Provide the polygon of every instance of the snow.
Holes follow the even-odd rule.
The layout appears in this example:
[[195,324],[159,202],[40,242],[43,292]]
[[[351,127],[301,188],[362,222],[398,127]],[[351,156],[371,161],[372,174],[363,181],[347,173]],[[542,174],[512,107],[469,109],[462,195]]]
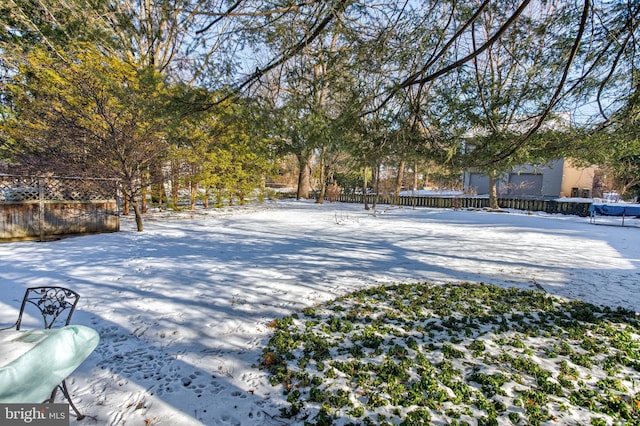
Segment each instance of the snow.
[[142,424],[153,425],[264,425],[291,424],[278,417],[280,407],[288,405],[279,388],[270,386],[266,373],[256,368],[262,348],[270,336],[269,322],[360,288],[388,283],[431,281],[437,283],[472,281],[526,289],[536,289],[567,298],[576,298],[599,305],[620,306],[640,312],[640,231],[637,219],[626,218],[625,227],[590,224],[589,219],[572,216],[421,208],[416,209],[384,206],[376,211],[365,211],[362,205],[332,203],[317,205],[310,201],[283,201],[264,204],[195,212],[155,213],[145,218],[145,232],[136,232],[131,218],[123,218],[120,233],[69,238],[50,242],[20,242],[0,244],[1,272],[0,325],[14,322],[26,287],[57,284],[77,290],[82,296],[72,322],[95,328],[102,338],[97,350],[66,380],[78,406],[89,417],[80,424],[117,425]]

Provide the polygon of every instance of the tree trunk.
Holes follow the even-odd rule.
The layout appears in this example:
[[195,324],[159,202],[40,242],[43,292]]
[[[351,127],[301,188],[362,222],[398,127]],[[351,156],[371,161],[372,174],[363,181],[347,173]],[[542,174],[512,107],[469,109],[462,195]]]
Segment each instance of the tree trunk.
[[171,187],[172,207],[176,210],[178,207],[178,196],[179,194],[178,189],[180,178],[179,166],[176,161],[171,161],[171,172],[170,179]]
[[154,161],[150,167],[151,195],[152,199],[152,203],[157,204],[162,211],[163,204],[168,201],[167,196],[165,191],[164,180],[161,161]]
[[379,191],[380,171],[380,165],[378,164],[373,170],[372,168],[373,192],[374,192],[373,197],[372,208],[375,210],[377,206],[377,200]]
[[311,183],[311,170],[313,162],[314,156],[313,151],[307,154],[303,153],[297,154],[298,161],[299,165],[299,173],[297,193],[297,199],[308,199]]
[[497,191],[497,172],[493,169],[489,174],[489,205],[491,209],[499,209]]
[[319,176],[320,184],[319,193],[316,199],[316,204],[323,204],[326,192],[326,175],[325,152],[327,148],[323,147],[320,159],[320,178]]
[[[143,186],[141,189],[141,213],[143,214],[147,214],[148,212],[147,196],[150,188],[147,186]],[[141,173],[145,180],[148,182],[150,181],[150,171],[148,167],[141,171]]]
[[173,180],[172,185],[172,191],[171,189],[172,195],[172,204],[174,209],[177,209],[178,207],[179,196],[177,182]]
[[396,178],[394,193],[394,200],[397,205],[400,201],[400,193],[402,190],[402,184],[404,180],[404,174],[406,163],[404,157],[400,162],[398,168],[398,172]]
[[190,210],[195,210],[198,190],[198,183],[194,181],[191,182],[190,201]]
[[367,189],[368,185],[367,174],[367,168],[365,165],[364,169],[363,184],[363,190],[364,208],[365,210],[369,210],[370,208],[368,204],[367,194],[368,190]]
[[208,209],[209,207],[210,191],[210,187],[207,186],[203,203],[203,207],[204,209]]
[[146,187],[141,190],[141,213],[144,214],[148,213],[147,196],[147,189]]
[[[138,232],[142,232],[143,230],[142,214],[141,211],[140,206],[136,199],[134,195],[130,195],[130,203],[132,204],[134,211],[137,230]],[[130,192],[133,194],[133,191]]]

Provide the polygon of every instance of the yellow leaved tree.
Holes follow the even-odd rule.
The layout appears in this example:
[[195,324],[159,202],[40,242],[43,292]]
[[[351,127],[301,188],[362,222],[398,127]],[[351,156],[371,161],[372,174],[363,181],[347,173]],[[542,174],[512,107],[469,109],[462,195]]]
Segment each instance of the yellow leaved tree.
[[149,183],[147,170],[150,163],[166,154],[167,146],[166,132],[171,120],[171,97],[168,86],[161,75],[150,68],[141,68],[132,61],[104,53],[91,44],[77,44],[55,54],[44,48],[34,49],[26,58],[7,88],[12,112],[0,124],[4,137],[11,140],[11,155],[16,162],[28,166],[32,171],[118,178],[125,197],[133,205],[138,230],[143,231],[141,213],[136,199]]

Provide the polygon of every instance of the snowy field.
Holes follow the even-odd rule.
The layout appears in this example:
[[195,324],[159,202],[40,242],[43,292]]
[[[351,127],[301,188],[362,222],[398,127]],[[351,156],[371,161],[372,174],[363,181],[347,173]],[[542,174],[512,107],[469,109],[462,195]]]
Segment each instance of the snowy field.
[[358,289],[389,283],[428,281],[438,283],[469,281],[523,289],[535,289],[568,298],[640,311],[640,220],[627,218],[625,227],[589,224],[589,218],[527,214],[523,212],[498,213],[388,207],[373,212],[357,205],[287,202],[175,214],[157,213],[146,217],[144,233],[135,232],[132,218],[122,218],[122,232],[64,239],[45,243],[21,242],[0,244],[1,269],[0,325],[13,323],[26,287],[57,284],[78,291],[82,296],[73,322],[94,327],[102,337],[98,348],[67,381],[77,406],[91,418],[71,424],[124,425],[271,425],[292,424],[279,417],[279,409],[287,404],[280,389],[270,386],[266,373],[254,367],[272,330],[268,325],[275,318],[288,315]]

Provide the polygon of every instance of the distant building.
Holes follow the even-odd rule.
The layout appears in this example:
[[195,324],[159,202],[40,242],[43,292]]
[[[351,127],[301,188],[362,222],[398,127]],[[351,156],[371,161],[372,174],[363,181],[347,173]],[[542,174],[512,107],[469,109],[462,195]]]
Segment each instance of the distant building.
[[[498,195],[502,197],[553,198],[569,197],[574,198],[591,198],[594,194],[594,187],[596,183],[597,167],[575,167],[569,159],[557,159],[541,166],[525,165],[516,167],[509,173],[503,174],[498,180],[497,187]],[[480,195],[489,195],[489,177],[485,174],[468,171],[464,173],[463,184],[465,192]]]
[[[559,158],[542,165],[522,165],[514,167],[510,172],[505,173],[497,179],[497,192],[499,197],[544,198],[592,198],[594,194],[598,196],[602,189],[597,167],[576,167],[569,158]],[[480,195],[489,195],[489,176],[476,170],[468,170],[463,175],[463,188],[465,192]],[[570,113],[556,113],[542,125],[541,129],[548,130],[562,131],[570,128],[571,118]],[[535,124],[537,117],[524,117],[507,126],[512,134],[522,134]],[[473,140],[476,135],[486,135],[488,130],[477,126],[467,134],[467,149],[473,150]]]

